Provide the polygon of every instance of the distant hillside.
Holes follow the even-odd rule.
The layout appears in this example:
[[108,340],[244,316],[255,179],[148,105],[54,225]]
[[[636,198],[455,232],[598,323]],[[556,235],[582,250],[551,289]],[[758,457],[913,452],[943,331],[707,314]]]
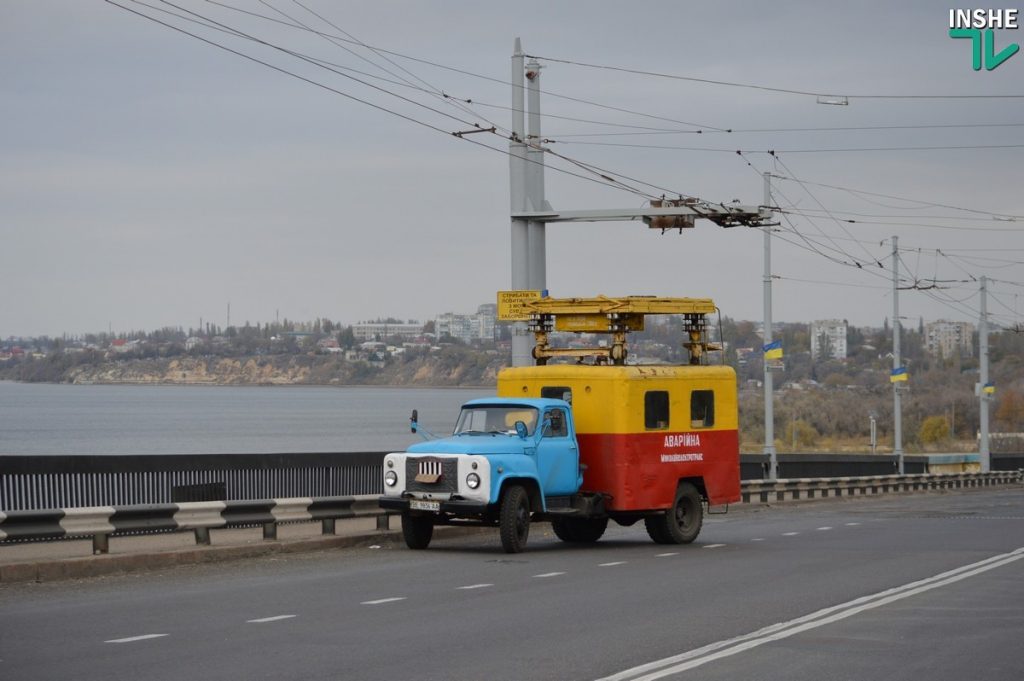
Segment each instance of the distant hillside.
[[497,370],[508,363],[503,357],[457,346],[429,354],[415,354],[390,359],[387,363],[348,362],[336,356],[285,355],[242,357],[188,357],[112,360],[97,356],[86,362],[84,357],[57,355],[26,361],[0,371],[0,378],[32,382],[52,382],[82,384],[171,384],[194,385],[381,385],[460,386],[495,385]]

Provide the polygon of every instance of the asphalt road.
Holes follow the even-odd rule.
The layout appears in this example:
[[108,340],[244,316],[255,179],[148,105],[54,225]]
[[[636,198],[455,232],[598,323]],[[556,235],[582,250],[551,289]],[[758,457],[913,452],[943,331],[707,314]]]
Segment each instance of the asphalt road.
[[563,545],[544,524],[534,526],[526,554],[502,554],[495,532],[443,540],[421,553],[394,544],[86,580],[0,586],[0,680],[27,679],[413,679],[688,679],[856,679],[1003,680],[1024,678],[1024,492],[1018,488],[827,501],[742,511],[708,518],[696,544],[668,548],[650,543],[642,527],[613,528],[597,546],[582,548]]

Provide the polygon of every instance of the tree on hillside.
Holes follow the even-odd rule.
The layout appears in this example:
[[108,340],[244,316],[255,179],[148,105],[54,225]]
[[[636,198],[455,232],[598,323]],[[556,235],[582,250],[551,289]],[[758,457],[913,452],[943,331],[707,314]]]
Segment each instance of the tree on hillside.
[[1010,388],[997,398],[997,405],[994,416],[994,420],[999,429],[1008,432],[1021,432],[1024,428],[1024,395]]
[[351,349],[356,343],[352,326],[347,326],[337,332],[337,339],[340,346],[347,349]]
[[948,419],[944,416],[929,416],[922,422],[918,432],[918,439],[924,447],[943,444],[948,442],[950,429]]

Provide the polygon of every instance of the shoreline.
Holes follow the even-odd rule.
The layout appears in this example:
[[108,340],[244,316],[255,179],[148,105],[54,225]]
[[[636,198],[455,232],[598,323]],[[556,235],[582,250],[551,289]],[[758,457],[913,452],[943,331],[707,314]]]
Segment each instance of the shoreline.
[[79,387],[112,386],[184,387],[235,388],[279,388],[283,389],[298,388],[345,388],[360,389],[375,388],[393,390],[453,390],[480,389],[495,390],[495,385],[476,384],[454,385],[406,384],[407,385],[380,384],[298,383],[272,383],[186,382],[106,381],[83,382],[41,381],[24,381],[13,379],[0,379],[0,384],[5,383],[24,385],[56,385]]

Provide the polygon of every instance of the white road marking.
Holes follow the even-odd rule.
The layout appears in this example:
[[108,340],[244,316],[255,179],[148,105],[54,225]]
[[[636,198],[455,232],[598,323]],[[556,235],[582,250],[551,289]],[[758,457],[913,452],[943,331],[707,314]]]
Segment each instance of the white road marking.
[[827,531],[833,529],[831,526],[825,526],[817,528],[817,531]]
[[783,533],[782,537],[783,536],[795,536],[801,534],[798,532],[786,532],[788,533]]
[[605,678],[599,681],[651,681],[682,672],[722,658],[734,655],[771,642],[780,640],[845,619],[865,611],[883,606],[915,595],[969,578],[1024,558],[1024,546],[1009,553],[1002,554],[923,579],[834,606],[785,622],[781,622],[748,634],[717,642],[674,656],[635,667]]
[[611,562],[599,564],[599,567],[608,567],[626,564],[627,561],[614,561],[616,562]]
[[756,542],[765,541],[765,539],[763,538],[754,538],[750,540]]
[[548,573],[545,573],[534,575],[534,578],[547,578],[559,576],[566,574],[565,572],[552,572]]
[[288,619],[297,617],[297,615],[291,614],[289,615],[281,615],[249,620],[247,620],[247,623],[265,623]]
[[702,548],[709,549],[710,549],[722,547],[726,546],[726,544],[719,543],[717,544],[712,544],[706,545]]
[[844,524],[847,526],[858,526],[862,523],[856,522],[849,522]]
[[666,553],[656,554],[656,557],[660,558],[667,557],[675,556],[679,555],[678,552],[670,552]]
[[391,597],[389,598],[384,598],[375,600],[367,601],[360,603],[363,605],[374,605],[406,600],[406,597]]
[[494,585],[490,583],[483,583],[479,584],[476,584],[457,587],[458,590],[470,590],[490,587]]
[[106,643],[115,643],[115,644],[132,642],[163,637],[169,636],[166,634],[149,634],[147,635],[143,635],[118,639],[103,641]]

